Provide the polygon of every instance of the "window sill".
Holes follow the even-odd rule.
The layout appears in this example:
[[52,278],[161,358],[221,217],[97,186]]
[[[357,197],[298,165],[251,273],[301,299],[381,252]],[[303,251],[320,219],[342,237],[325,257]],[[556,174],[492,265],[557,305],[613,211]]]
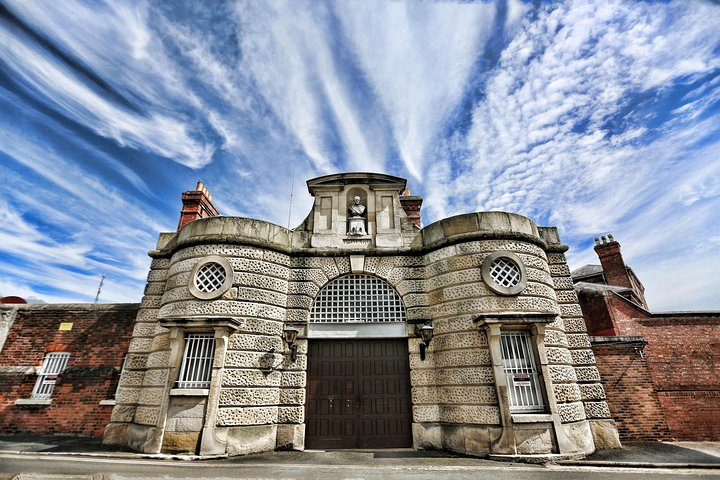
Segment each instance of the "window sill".
[[552,417],[550,414],[538,413],[528,413],[526,414],[511,414],[511,416],[513,423],[533,423],[552,422]]
[[104,400],[101,400],[99,403],[100,406],[113,406],[116,404],[116,400],[114,399],[108,399]]
[[207,396],[209,393],[209,389],[196,389],[178,388],[174,388],[170,390],[170,396]]
[[52,399],[16,399],[14,403],[15,405],[38,406],[47,406],[52,403]]

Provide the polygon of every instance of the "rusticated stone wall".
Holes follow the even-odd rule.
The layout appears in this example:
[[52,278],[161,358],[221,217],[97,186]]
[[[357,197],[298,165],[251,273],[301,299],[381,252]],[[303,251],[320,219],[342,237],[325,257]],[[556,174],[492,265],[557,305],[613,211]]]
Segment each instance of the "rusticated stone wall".
[[[452,217],[415,232],[415,237],[393,252],[370,248],[353,252],[309,247],[303,232],[297,233],[298,245],[268,239],[281,228],[256,221],[218,217],[191,222],[172,238],[161,238],[162,249],[156,252],[130,347],[130,356],[105,442],[127,444],[141,451],[196,450],[234,455],[284,448],[304,448],[308,320],[317,294],[332,280],[351,273],[377,276],[390,284],[402,298],[406,311],[411,375],[414,443],[417,448],[440,448],[477,455],[492,453],[587,453],[594,449],[593,437],[612,446],[612,423],[561,245],[554,229],[538,229],[530,220],[511,214],[493,212]],[[499,380],[505,381],[499,361],[499,329],[485,322],[489,315],[533,332],[546,399],[546,411],[534,416],[510,415]],[[196,331],[226,318],[226,333],[215,328],[216,348],[210,392],[172,392],[181,358],[181,344],[185,331]],[[506,252],[523,264],[527,282],[519,294],[501,295],[483,282],[482,262],[496,252]],[[200,300],[189,286],[193,269],[210,256],[221,256],[233,269],[233,282],[216,299]],[[414,326],[431,323],[436,333],[422,361]],[[283,338],[283,328],[291,325],[300,329],[297,360],[292,362]]]
[[586,427],[582,424],[571,424],[587,419],[598,448],[611,448],[619,445],[616,429],[606,401],[605,393],[580,308],[564,253],[548,253],[548,263],[561,314],[562,321],[547,327],[545,342],[549,352],[553,348],[565,348],[571,356],[564,363],[564,368],[559,365],[553,371],[554,393],[558,403],[558,409],[564,424],[569,424],[566,430],[570,436],[580,440],[588,437],[582,430]]

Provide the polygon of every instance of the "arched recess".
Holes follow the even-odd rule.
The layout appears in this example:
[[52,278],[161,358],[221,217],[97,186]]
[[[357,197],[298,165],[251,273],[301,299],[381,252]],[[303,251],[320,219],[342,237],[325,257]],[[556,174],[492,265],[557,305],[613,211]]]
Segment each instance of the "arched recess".
[[309,316],[309,338],[350,338],[407,337],[405,326],[406,322],[406,310],[401,297],[388,282],[378,277],[362,274],[350,274],[332,280],[321,289],[315,299]]
[[308,325],[309,334],[306,409],[306,448],[322,449],[333,448],[406,448],[412,445],[412,413],[410,391],[408,347],[405,308],[400,296],[385,280],[369,275],[352,274],[337,278],[325,285],[318,294],[312,308]]

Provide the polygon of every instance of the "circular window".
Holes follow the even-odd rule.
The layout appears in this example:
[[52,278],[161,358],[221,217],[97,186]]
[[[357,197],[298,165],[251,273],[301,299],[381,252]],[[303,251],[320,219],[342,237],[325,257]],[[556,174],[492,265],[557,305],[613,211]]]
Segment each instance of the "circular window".
[[189,287],[191,293],[196,297],[202,299],[213,299],[218,297],[227,291],[232,284],[233,278],[233,272],[232,267],[225,257],[215,256],[211,256],[203,259],[194,267],[191,273]]
[[495,292],[502,295],[515,295],[520,293],[525,287],[527,283],[525,266],[517,255],[510,252],[501,251],[489,255],[483,262],[481,269],[482,278],[489,288]]

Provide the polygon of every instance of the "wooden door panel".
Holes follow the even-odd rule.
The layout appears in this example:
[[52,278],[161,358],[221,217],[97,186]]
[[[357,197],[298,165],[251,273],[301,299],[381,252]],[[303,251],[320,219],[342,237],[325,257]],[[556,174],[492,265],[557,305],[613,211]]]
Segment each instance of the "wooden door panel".
[[411,445],[411,425],[409,387],[409,374],[407,366],[407,341],[402,339],[310,341],[308,357],[308,385],[306,439],[306,448],[377,448],[406,447]]

